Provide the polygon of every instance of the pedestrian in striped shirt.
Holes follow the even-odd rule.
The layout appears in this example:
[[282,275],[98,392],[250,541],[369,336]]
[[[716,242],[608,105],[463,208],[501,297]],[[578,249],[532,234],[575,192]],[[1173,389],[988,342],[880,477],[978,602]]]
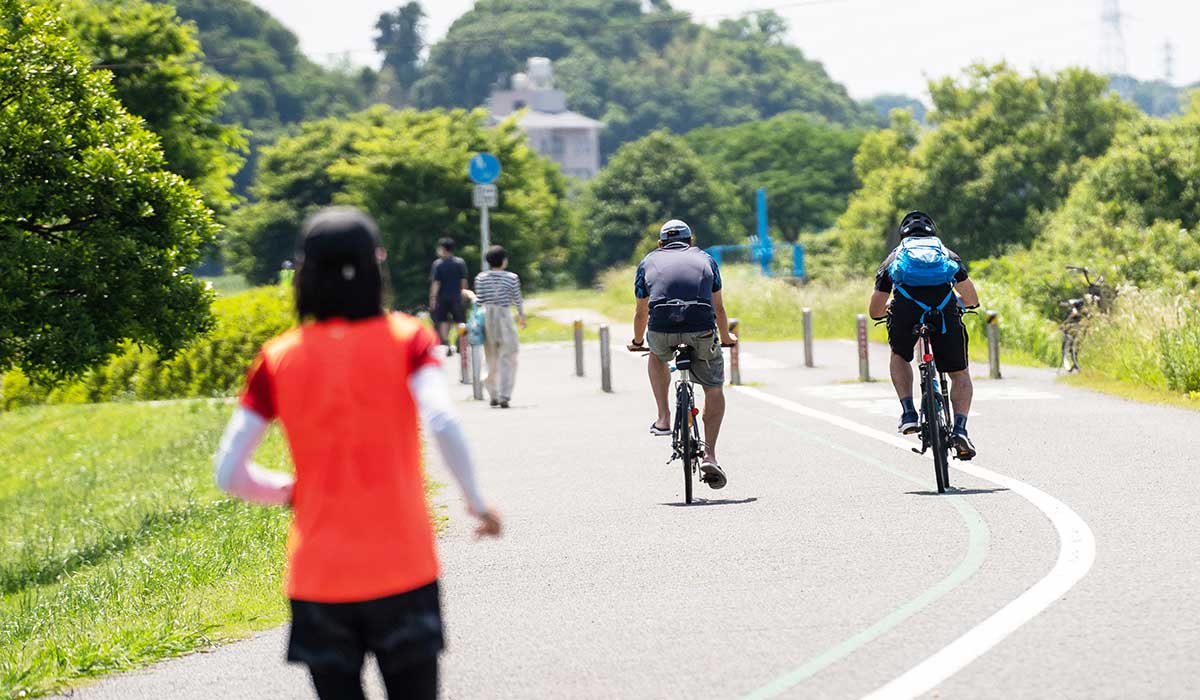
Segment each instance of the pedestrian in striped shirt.
[[526,324],[519,276],[507,270],[508,254],[502,246],[493,246],[487,252],[485,257],[492,270],[479,273],[475,280],[475,294],[485,310],[485,354],[488,372],[484,382],[491,400],[491,406],[508,409],[516,374],[519,343],[516,324],[513,317],[513,308],[516,309],[519,326],[524,329]]

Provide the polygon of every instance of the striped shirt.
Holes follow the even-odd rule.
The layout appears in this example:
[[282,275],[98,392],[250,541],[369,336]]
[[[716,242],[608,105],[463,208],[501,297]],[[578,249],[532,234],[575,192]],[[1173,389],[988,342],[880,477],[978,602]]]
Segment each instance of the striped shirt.
[[480,303],[489,306],[516,307],[521,315],[524,316],[520,277],[512,272],[500,270],[480,272],[475,279],[475,292]]

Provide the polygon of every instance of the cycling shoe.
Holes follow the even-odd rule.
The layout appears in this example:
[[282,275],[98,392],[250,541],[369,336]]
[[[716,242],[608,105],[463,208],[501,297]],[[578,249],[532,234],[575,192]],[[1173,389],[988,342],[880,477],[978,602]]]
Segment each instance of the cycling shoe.
[[956,431],[953,436],[953,443],[956,450],[956,455],[959,460],[968,461],[977,455],[977,451],[966,432],[964,431]]
[[919,422],[919,415],[915,412],[905,412],[902,416],[898,428],[898,432],[905,435],[914,434],[920,431]]
[[719,465],[710,461],[706,461],[700,467],[700,480],[709,485],[713,490],[718,490],[724,487],[727,483],[727,479],[725,474]]

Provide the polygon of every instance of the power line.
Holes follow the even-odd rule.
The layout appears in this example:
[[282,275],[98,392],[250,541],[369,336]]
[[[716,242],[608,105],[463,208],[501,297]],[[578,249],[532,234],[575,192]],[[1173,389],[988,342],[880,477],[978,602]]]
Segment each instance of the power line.
[[[853,0],[797,0],[792,2],[734,12],[694,15],[684,12],[673,12],[659,17],[658,13],[642,15],[638,20],[622,22],[611,22],[595,28],[592,35],[610,32],[624,32],[670,25],[680,23],[701,22],[705,20],[732,19],[742,19],[765,13],[815,6],[847,3]],[[442,45],[473,44],[489,40],[498,40],[519,34],[513,31],[496,29],[490,30],[484,29],[457,37],[446,36],[438,42],[429,44],[430,49]],[[240,60],[244,55],[215,56],[172,62],[178,64],[220,65]],[[105,63],[93,65],[94,69],[117,69],[150,68],[162,65],[164,61],[152,62]],[[330,51],[304,55],[310,58],[348,56],[353,54],[378,53],[375,48],[355,48],[337,51]],[[410,45],[404,45],[399,48],[413,48],[416,42]],[[521,35],[528,35],[530,31],[524,31]]]
[[1103,24],[1103,31],[1101,69],[1106,75],[1125,75],[1127,71],[1127,61],[1123,29],[1123,21],[1126,16],[1120,11],[1119,0],[1102,0],[1101,20]]

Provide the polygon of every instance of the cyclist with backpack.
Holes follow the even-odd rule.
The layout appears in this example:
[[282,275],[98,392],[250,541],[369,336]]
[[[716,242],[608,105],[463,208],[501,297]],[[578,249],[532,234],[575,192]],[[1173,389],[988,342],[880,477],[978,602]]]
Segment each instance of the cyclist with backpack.
[[898,430],[902,435],[919,432],[919,418],[913,399],[913,361],[918,329],[922,323],[930,327],[935,362],[951,379],[951,402],[954,412],[954,447],[960,460],[969,460],[977,454],[968,434],[967,421],[973,396],[968,357],[968,336],[962,321],[962,309],[978,307],[978,295],[964,262],[939,239],[936,225],[929,215],[918,210],[904,215],[899,227],[900,243],[879,266],[869,308],[871,318],[886,318],[891,355],[890,374],[903,410]]

